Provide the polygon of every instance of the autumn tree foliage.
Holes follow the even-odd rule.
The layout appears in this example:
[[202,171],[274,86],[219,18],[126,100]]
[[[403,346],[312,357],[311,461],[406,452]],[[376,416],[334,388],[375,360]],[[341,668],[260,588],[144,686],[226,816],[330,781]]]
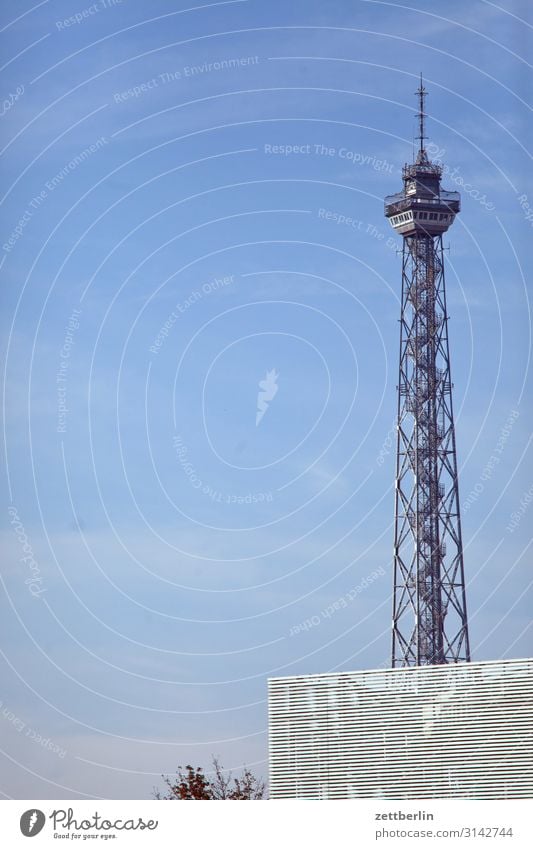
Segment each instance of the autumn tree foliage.
[[213,765],[212,776],[208,779],[205,774],[203,768],[190,765],[183,767],[179,766],[176,778],[163,777],[168,790],[167,794],[162,796],[159,792],[154,793],[156,798],[170,800],[256,800],[263,799],[265,794],[265,786],[264,782],[256,778],[249,769],[245,767],[239,777],[233,777],[231,772],[226,775],[217,758],[213,758]]

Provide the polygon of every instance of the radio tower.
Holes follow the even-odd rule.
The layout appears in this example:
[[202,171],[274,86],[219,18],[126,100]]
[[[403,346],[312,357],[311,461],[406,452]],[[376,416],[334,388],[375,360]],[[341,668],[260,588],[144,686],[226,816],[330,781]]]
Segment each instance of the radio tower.
[[385,214],[394,229],[403,237],[398,398],[392,641],[392,667],[453,663],[470,661],[458,488],[456,449],[452,401],[442,237],[451,225],[460,209],[460,194],[441,190],[442,167],[429,160],[425,148],[425,91],[421,76],[418,94],[419,147],[415,162],[403,168],[403,192],[385,198]]

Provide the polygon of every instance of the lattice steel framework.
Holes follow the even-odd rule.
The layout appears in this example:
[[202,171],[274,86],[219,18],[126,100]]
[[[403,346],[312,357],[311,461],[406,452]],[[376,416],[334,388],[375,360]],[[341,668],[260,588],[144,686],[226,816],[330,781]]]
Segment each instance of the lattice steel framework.
[[421,81],[419,91],[420,146],[415,163],[403,168],[404,190],[398,194],[385,199],[385,213],[395,230],[403,236],[398,399],[392,642],[392,666],[414,666],[470,661],[459,500],[455,433],[452,400],[442,236],[451,224],[460,208],[460,194],[441,190],[442,167],[428,159],[424,146],[424,89]]

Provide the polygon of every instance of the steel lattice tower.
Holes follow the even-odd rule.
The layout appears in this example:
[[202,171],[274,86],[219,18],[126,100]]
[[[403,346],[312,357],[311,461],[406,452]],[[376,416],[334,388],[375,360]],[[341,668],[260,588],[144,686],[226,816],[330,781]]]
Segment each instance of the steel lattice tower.
[[419,90],[419,147],[415,162],[403,168],[403,192],[385,198],[385,214],[396,231],[403,237],[398,398],[392,641],[392,667],[470,662],[458,486],[457,462],[452,400],[442,236],[448,230],[460,208],[460,194],[441,190],[442,167],[429,160],[425,147],[425,91],[421,78]]

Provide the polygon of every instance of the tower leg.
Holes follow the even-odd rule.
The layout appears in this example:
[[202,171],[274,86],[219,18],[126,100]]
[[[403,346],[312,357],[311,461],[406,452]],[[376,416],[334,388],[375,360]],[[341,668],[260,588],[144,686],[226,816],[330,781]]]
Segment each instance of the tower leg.
[[402,260],[402,296],[400,326],[400,360],[399,364],[393,591],[392,667],[452,663],[470,660],[465,591],[449,352],[442,237],[418,232],[404,237]]

